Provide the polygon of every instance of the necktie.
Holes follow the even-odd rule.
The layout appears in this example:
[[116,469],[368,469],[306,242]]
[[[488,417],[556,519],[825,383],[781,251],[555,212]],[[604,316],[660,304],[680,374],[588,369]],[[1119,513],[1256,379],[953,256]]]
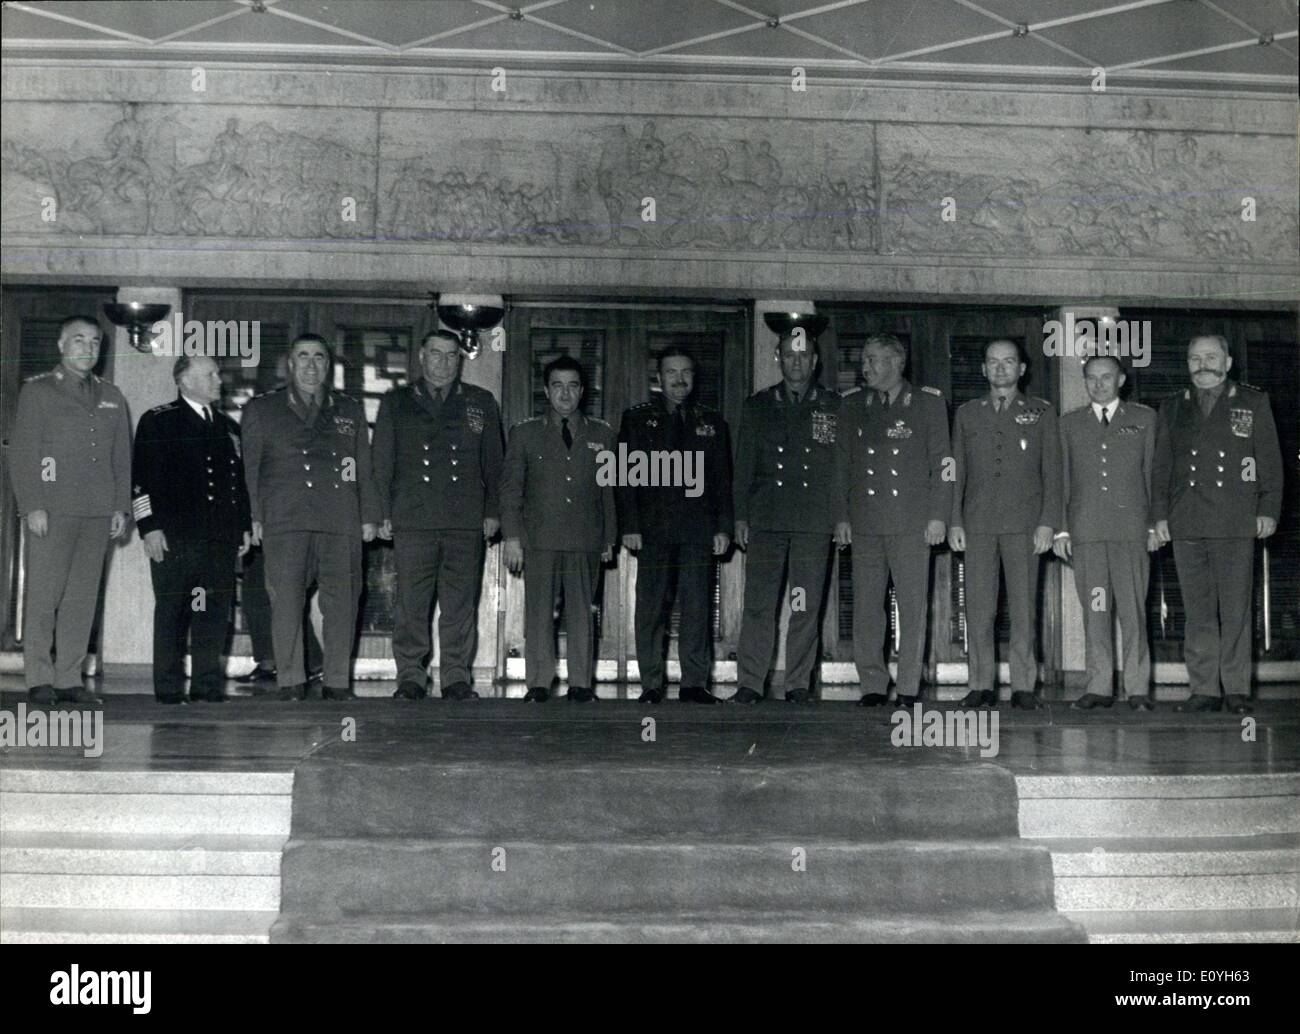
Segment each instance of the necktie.
[[1108,427],[1110,422],[1109,410],[1103,408],[1101,412],[1101,422],[1104,427]]
[[882,407],[886,410],[890,408],[890,396],[888,392],[880,392],[880,400]]
[[209,407],[205,405],[203,408],[203,414],[206,425],[210,428],[213,423],[212,415]]
[[1209,391],[1201,391],[1199,394],[1199,407],[1203,415],[1207,417],[1211,414],[1217,398]]
[[1001,414],[1004,410],[1007,399],[1004,397],[998,397],[996,401],[995,408],[997,413]]
[[679,405],[674,411],[672,423],[671,436],[671,447],[675,450],[680,451],[683,447],[685,440],[685,423],[682,409]]
[[565,443],[566,449],[571,449],[573,442],[573,436],[570,429],[568,418],[562,418],[562,437]]

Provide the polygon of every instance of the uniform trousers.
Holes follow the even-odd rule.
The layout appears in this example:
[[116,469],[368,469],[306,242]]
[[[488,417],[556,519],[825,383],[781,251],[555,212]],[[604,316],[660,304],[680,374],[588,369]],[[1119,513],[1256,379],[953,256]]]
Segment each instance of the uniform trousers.
[[183,661],[188,636],[191,662],[191,696],[221,695],[224,672],[222,662],[234,596],[234,569],[239,546],[232,541],[171,537],[161,562],[149,561],[154,594],[153,651],[154,692],[160,698],[180,698],[184,689]]
[[681,667],[681,686],[689,688],[706,688],[711,672],[710,626],[711,622],[711,579],[714,563],[711,543],[667,543],[645,542],[638,555],[636,583],[635,641],[642,690],[663,690],[666,678],[666,636],[668,632],[675,586],[680,609],[678,648]]
[[1150,573],[1150,556],[1142,540],[1073,542],[1071,556],[1076,588],[1084,616],[1086,660],[1088,678],[1087,693],[1111,697],[1114,684],[1113,617],[1118,619],[1123,637],[1123,684],[1126,694],[1149,694],[1151,670],[1146,630],[1145,609]]
[[1039,557],[1033,552],[1033,535],[1028,533],[984,534],[966,531],[965,586],[969,658],[969,686],[970,690],[989,691],[996,689],[996,659],[994,630],[998,597],[999,565],[1005,578],[1010,619],[1010,671],[1012,692],[1034,692],[1037,680],[1036,645],[1036,617],[1038,590]]
[[359,537],[316,531],[279,531],[264,535],[263,543],[266,559],[266,586],[272,602],[272,635],[279,687],[297,686],[305,682],[303,643],[303,611],[310,585],[317,584],[323,621],[324,686],[343,690],[351,684],[351,659],[357,628],[358,603],[363,585],[362,543]]
[[562,594],[569,688],[594,688],[594,616],[592,608],[601,572],[601,554],[597,552],[564,552],[529,547],[525,551],[524,577],[525,589],[525,636],[526,682],[529,687],[549,690],[556,674],[556,632],[554,618],[555,599]]
[[930,569],[930,547],[919,533],[891,535],[872,535],[854,529],[852,539],[853,612],[854,657],[863,693],[887,694],[889,680],[885,643],[889,622],[885,606],[888,582],[892,576],[899,613],[899,655],[896,686],[899,696],[911,696],[919,692],[924,661]]
[[1249,696],[1252,652],[1253,582],[1255,540],[1248,538],[1174,540],[1174,556],[1186,615],[1184,653],[1192,694],[1220,696],[1220,684],[1225,694]]
[[[242,609],[251,643],[254,660],[259,667],[270,668],[275,664],[272,631],[272,613],[270,597],[266,587],[266,565],[264,548],[257,548],[251,551],[251,560],[244,570],[242,584]],[[304,611],[305,660],[308,671],[320,671],[322,660],[322,649],[310,619],[310,612]]]
[[425,686],[431,647],[431,611],[436,597],[440,606],[438,629],[440,685],[443,689],[456,683],[472,683],[472,663],[476,645],[477,613],[485,546],[481,529],[395,531],[393,537],[396,572],[396,604],[392,647],[399,679]]
[[48,684],[57,690],[82,688],[82,670],[88,649],[109,538],[110,518],[106,516],[84,517],[49,513],[46,536],[38,537],[26,530],[26,584],[23,629],[24,672],[27,689]]
[[791,611],[786,643],[785,686],[787,690],[808,690],[818,655],[821,613],[828,575],[831,538],[827,534],[756,530],[751,531],[746,561],[742,627],[737,650],[739,686],[762,693],[773,662],[782,602],[782,588],[788,568]]

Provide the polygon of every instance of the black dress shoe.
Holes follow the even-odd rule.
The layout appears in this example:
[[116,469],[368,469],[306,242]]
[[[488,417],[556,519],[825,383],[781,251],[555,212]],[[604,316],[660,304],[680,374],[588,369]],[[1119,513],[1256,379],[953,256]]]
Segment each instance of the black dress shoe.
[[542,687],[530,687],[523,698],[524,702],[544,703],[548,701],[549,697],[549,689]]
[[1111,708],[1114,698],[1089,692],[1074,701],[1071,705],[1071,709],[1080,710],[1089,710],[1097,708]]
[[220,689],[196,694],[191,690],[190,697],[190,702],[199,702],[220,704],[224,702],[224,694]]
[[806,689],[795,689],[787,691],[784,695],[785,700],[792,703],[805,704],[812,702],[813,698],[811,692]]
[[29,699],[36,704],[46,706],[56,703],[58,699],[52,685],[47,684],[43,684],[29,688]]
[[1015,691],[1012,695],[1012,706],[1015,708],[1029,710],[1037,710],[1042,709],[1042,705],[1036,693],[1028,691]]
[[718,704],[719,700],[710,692],[706,689],[701,687],[682,687],[679,691],[679,700],[683,702],[710,705]]
[[355,694],[350,687],[332,687],[322,684],[320,692],[325,700],[346,700],[355,698]]
[[1237,715],[1249,714],[1253,712],[1253,707],[1248,697],[1237,694],[1230,694],[1225,697],[1224,708]]
[[182,694],[156,694],[155,695],[156,702],[167,705],[178,705],[187,703],[186,697]]
[[276,698],[281,701],[296,701],[305,698],[306,690],[306,683],[294,684],[296,685],[282,686],[278,687],[276,694]]
[[473,690],[471,686],[464,682],[458,682],[445,687],[442,691],[442,698],[457,701],[471,700],[479,698],[479,694]]
[[[643,689],[636,702],[651,704],[661,704],[665,696],[663,690],[653,689]],[[683,694],[687,691],[683,690]]]
[[1177,705],[1174,710],[1179,713],[1191,713],[1212,712],[1220,710],[1223,701],[1219,697],[1202,694],[1194,694],[1187,700]]
[[306,700],[317,701],[323,699],[322,684],[309,681],[302,685],[299,695],[299,700]]
[[571,703],[588,703],[595,702],[597,698],[595,693],[592,689],[583,687],[571,687],[568,689],[567,698]]
[[731,703],[744,704],[756,704],[761,703],[764,699],[763,695],[748,687],[740,687],[727,701]]
[[1128,704],[1131,709],[1150,711],[1154,710],[1154,704],[1152,699],[1149,695],[1143,694],[1136,694],[1128,696]]
[[79,686],[63,689],[56,689],[55,694],[59,701],[95,706],[103,704],[103,698],[85,686]]
[[424,686],[412,680],[402,680],[393,695],[395,699],[402,699],[415,701],[423,699],[426,695],[426,690]]
[[274,667],[268,668],[258,665],[252,671],[232,679],[236,685],[251,686],[263,682],[273,682],[276,678],[276,671]]
[[878,693],[873,692],[866,693],[857,701],[857,706],[864,707],[875,707],[884,705],[887,701],[887,695],[883,693]]
[[996,690],[971,690],[960,701],[961,706],[967,708],[973,708],[985,706],[996,706],[997,700]]
[[896,694],[895,706],[899,708],[910,708],[921,702],[921,693],[915,694]]

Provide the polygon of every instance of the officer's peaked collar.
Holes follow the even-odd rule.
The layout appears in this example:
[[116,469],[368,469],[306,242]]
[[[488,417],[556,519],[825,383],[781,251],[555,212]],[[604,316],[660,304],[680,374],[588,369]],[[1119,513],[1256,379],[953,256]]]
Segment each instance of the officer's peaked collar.
[[[788,390],[784,379],[775,386],[777,399],[782,402],[790,401]],[[814,381],[809,384],[803,395],[803,400],[814,401],[818,399],[818,384]]]

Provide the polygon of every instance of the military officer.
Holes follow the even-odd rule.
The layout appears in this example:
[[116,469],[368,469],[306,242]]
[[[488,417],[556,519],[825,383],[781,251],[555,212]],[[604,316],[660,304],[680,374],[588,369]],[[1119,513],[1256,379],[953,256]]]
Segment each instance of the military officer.
[[1226,378],[1233,363],[1225,337],[1201,334],[1188,343],[1188,365],[1193,385],[1171,397],[1160,407],[1153,476],[1153,514],[1160,543],[1174,541],[1174,556],[1186,612],[1184,651],[1192,695],[1177,711],[1217,711],[1222,705],[1239,714],[1249,713],[1254,539],[1265,540],[1275,532],[1282,505],[1283,479],[1281,453],[1267,393]]
[[592,606],[599,580],[601,563],[611,560],[617,536],[617,516],[613,485],[601,486],[596,482],[601,453],[616,449],[615,433],[605,421],[584,416],[578,408],[584,391],[582,367],[570,356],[560,356],[546,365],[543,375],[550,410],[545,416],[525,421],[511,429],[500,492],[505,565],[512,574],[524,573],[525,603],[527,702],[546,702],[556,670],[554,603],[562,591],[567,643],[569,701],[594,702],[594,619]]
[[839,509],[835,501],[835,455],[840,407],[840,397],[816,384],[818,361],[815,341],[798,333],[782,336],[776,350],[782,381],[749,397],[743,407],[733,485],[737,545],[747,551],[742,627],[737,651],[739,688],[730,700],[739,703],[757,703],[764,699],[766,681],[773,659],[785,574],[788,566],[791,607],[786,646],[786,700],[802,704],[812,699],[810,684],[818,654],[820,617],[829,567],[831,539]]
[[472,669],[477,627],[477,607],[486,544],[500,527],[499,485],[503,453],[499,407],[489,391],[460,381],[462,354],[457,335],[438,329],[425,337],[419,352],[422,378],[412,385],[393,390],[380,403],[373,446],[374,481],[383,516],[379,537],[394,541],[397,581],[395,622],[392,647],[398,671],[397,698],[420,699],[426,695],[431,613],[436,591],[441,604],[439,623],[440,686],[444,699],[474,699]]
[[82,671],[96,607],[108,541],[124,534],[130,501],[130,424],[122,392],[92,372],[99,359],[102,336],[95,317],[74,315],[60,323],[57,345],[62,360],[52,371],[30,379],[20,390],[9,466],[18,508],[26,523],[27,539],[24,645],[25,679],[32,702],[50,704],[58,700],[95,704],[101,699],[83,684]]
[[1011,623],[1011,674],[1013,707],[1037,709],[1036,617],[1039,557],[1050,549],[1060,509],[1060,476],[1058,421],[1050,402],[1022,395],[1017,387],[1027,368],[1018,342],[998,338],[986,344],[982,370],[991,387],[989,394],[960,406],[955,419],[952,445],[957,470],[949,542],[953,550],[966,552],[966,616],[969,646],[970,690],[961,703],[968,707],[997,704],[994,625],[997,602],[999,562],[1005,576]]
[[1118,617],[1123,637],[1123,681],[1129,704],[1134,709],[1151,710],[1150,681],[1151,672],[1145,615],[1150,569],[1149,552],[1158,546],[1150,515],[1151,482],[1155,443],[1156,412],[1148,407],[1118,398],[1126,377],[1119,358],[1100,353],[1085,360],[1083,371],[1090,404],[1063,415],[1060,421],[1063,519],[1052,546],[1057,556],[1073,565],[1075,583],[1084,617],[1088,689],[1071,707],[1082,710],[1111,706],[1114,697],[1113,616]]
[[179,398],[142,415],[135,438],[132,468],[134,518],[148,556],[155,599],[153,626],[153,669],[155,698],[164,703],[181,703],[185,699],[183,661],[188,634],[191,663],[189,700],[217,702],[224,700],[222,659],[234,597],[234,575],[237,558],[249,551],[251,520],[235,422],[216,408],[223,388],[216,359],[205,356],[180,356],[172,367]]
[[864,345],[862,369],[867,389],[852,389],[842,401],[837,449],[837,545],[853,548],[854,616],[854,653],[862,690],[861,706],[878,706],[887,700],[889,677],[883,653],[888,623],[884,607],[887,585],[892,575],[897,600],[900,630],[897,696],[899,705],[910,705],[919,698],[924,652],[930,573],[930,547],[943,543],[952,503],[952,481],[943,479],[950,446],[947,409],[938,388],[914,387],[902,377],[907,361],[907,348],[894,334],[869,336]]
[[[374,539],[382,511],[371,478],[369,437],[362,403],[328,386],[332,357],[327,343],[317,335],[303,335],[289,347],[290,384],[252,399],[245,408],[243,419],[243,459],[250,500],[254,544],[264,544],[267,588],[271,598],[273,644],[281,699],[305,698],[323,690],[326,699],[350,697],[350,661],[356,630],[358,603],[363,583],[362,544]],[[324,687],[307,689],[303,659],[302,614],[308,589],[313,580],[318,585],[323,617]]]
[[710,640],[713,558],[724,554],[730,545],[733,522],[731,498],[731,456],[727,424],[719,413],[692,400],[695,366],[691,354],[674,346],[658,354],[661,393],[625,412],[617,441],[630,454],[668,454],[694,462],[699,492],[686,491],[682,485],[622,486],[617,494],[623,546],[638,554],[635,615],[635,639],[642,690],[640,701],[658,703],[663,700],[665,679],[665,639],[672,602],[674,575],[681,607],[679,654],[681,666],[680,701],[710,704],[718,702],[708,689],[712,658]]

